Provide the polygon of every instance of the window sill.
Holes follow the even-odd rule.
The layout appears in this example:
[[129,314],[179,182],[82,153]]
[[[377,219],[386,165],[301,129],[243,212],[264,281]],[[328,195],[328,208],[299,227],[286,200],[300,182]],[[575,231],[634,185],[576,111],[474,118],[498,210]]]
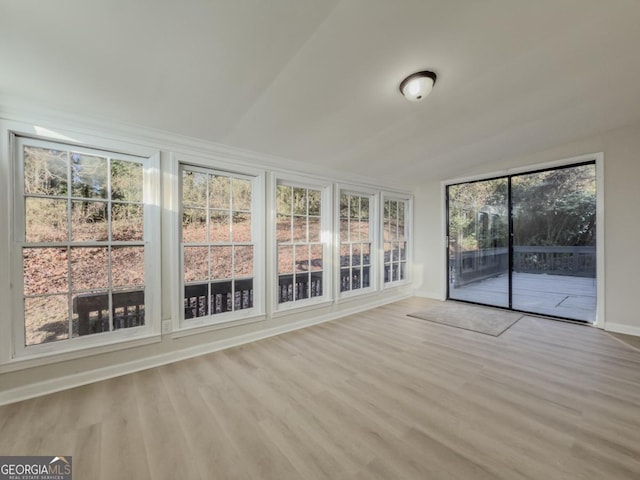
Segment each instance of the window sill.
[[7,363],[0,365],[0,374],[56,363],[132,348],[161,342],[162,338],[160,334],[154,333],[126,340],[120,340],[118,339],[96,345],[86,345],[64,350],[65,351],[53,352],[25,353],[8,361]]
[[383,284],[383,290],[394,288],[402,287],[406,286],[411,285],[412,281],[408,279],[404,279],[404,280],[389,282]]
[[348,302],[378,295],[382,292],[372,287],[370,287],[366,289],[359,289],[354,291],[342,292],[339,297],[337,303],[344,303]]
[[[331,306],[335,302],[323,298],[323,299],[315,301],[308,301],[288,302],[279,306],[280,309],[274,312],[271,316],[273,318],[278,318],[302,312],[310,311]],[[281,306],[283,305],[288,305],[285,307]]]
[[182,337],[200,334],[218,330],[228,328],[264,321],[267,317],[263,314],[233,319],[224,319],[212,322],[204,323],[199,323],[195,325],[184,325],[179,329],[174,331],[167,335],[174,339],[182,338]]

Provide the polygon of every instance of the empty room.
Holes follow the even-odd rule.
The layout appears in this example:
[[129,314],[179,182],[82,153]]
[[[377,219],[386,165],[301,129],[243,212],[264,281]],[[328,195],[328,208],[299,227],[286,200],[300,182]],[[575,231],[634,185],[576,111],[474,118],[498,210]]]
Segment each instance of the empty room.
[[187,0],[181,2],[141,0],[0,1],[0,479],[504,479],[640,479],[640,317],[638,310],[640,171],[640,3],[633,0]]

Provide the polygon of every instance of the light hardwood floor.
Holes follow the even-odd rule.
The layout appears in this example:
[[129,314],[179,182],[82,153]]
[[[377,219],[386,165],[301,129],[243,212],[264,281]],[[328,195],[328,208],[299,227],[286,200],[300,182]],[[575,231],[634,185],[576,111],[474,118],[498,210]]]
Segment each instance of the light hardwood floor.
[[318,479],[635,479],[640,478],[640,351],[594,328],[526,316],[498,338],[406,317],[429,301],[414,298],[321,325],[220,352],[0,408],[0,455],[73,455],[74,479]]

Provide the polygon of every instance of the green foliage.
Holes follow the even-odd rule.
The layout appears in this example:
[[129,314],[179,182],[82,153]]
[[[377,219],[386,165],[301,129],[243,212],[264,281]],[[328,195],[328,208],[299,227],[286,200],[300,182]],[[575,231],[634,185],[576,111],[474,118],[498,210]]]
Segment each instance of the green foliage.
[[[522,246],[543,246],[548,245],[571,246],[595,245],[596,219],[595,165],[584,165],[515,176],[512,177],[512,191],[514,244]],[[451,248],[463,250],[503,247],[508,245],[507,178],[453,185],[448,188],[449,202],[449,233]]]
[[514,241],[515,245],[543,246],[548,245],[573,246],[584,246],[595,245],[596,223],[596,206],[595,165],[585,165],[581,166],[518,176],[513,178],[513,203]]

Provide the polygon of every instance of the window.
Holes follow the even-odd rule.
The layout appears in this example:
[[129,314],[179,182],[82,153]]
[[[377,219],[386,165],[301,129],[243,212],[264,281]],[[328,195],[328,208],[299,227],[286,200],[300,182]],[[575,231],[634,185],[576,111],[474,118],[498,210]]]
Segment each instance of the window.
[[383,224],[384,258],[384,281],[386,284],[405,280],[407,276],[406,268],[407,262],[407,244],[406,217],[408,201],[403,199],[385,199],[384,203]]
[[340,196],[340,291],[342,295],[351,292],[361,292],[372,286],[371,252],[373,248],[372,241],[372,233],[371,213],[373,205],[373,199],[371,195],[356,193],[349,193],[343,192]]
[[148,222],[151,215],[147,201],[150,159],[129,156],[56,143],[18,138],[16,145],[18,160],[16,235],[22,283],[22,327],[16,331],[16,347],[36,349],[45,344],[68,345],[98,334],[127,330],[139,330],[149,324],[147,293],[150,260]]
[[182,263],[184,319],[186,323],[200,317],[229,317],[228,313],[252,309],[254,305],[254,283],[255,241],[253,208],[254,178],[237,174],[232,174],[195,167],[182,166]]
[[276,194],[276,228],[278,289],[277,302],[281,304],[324,296],[324,245],[322,239],[322,199],[323,193],[321,189],[282,184],[278,184]]

